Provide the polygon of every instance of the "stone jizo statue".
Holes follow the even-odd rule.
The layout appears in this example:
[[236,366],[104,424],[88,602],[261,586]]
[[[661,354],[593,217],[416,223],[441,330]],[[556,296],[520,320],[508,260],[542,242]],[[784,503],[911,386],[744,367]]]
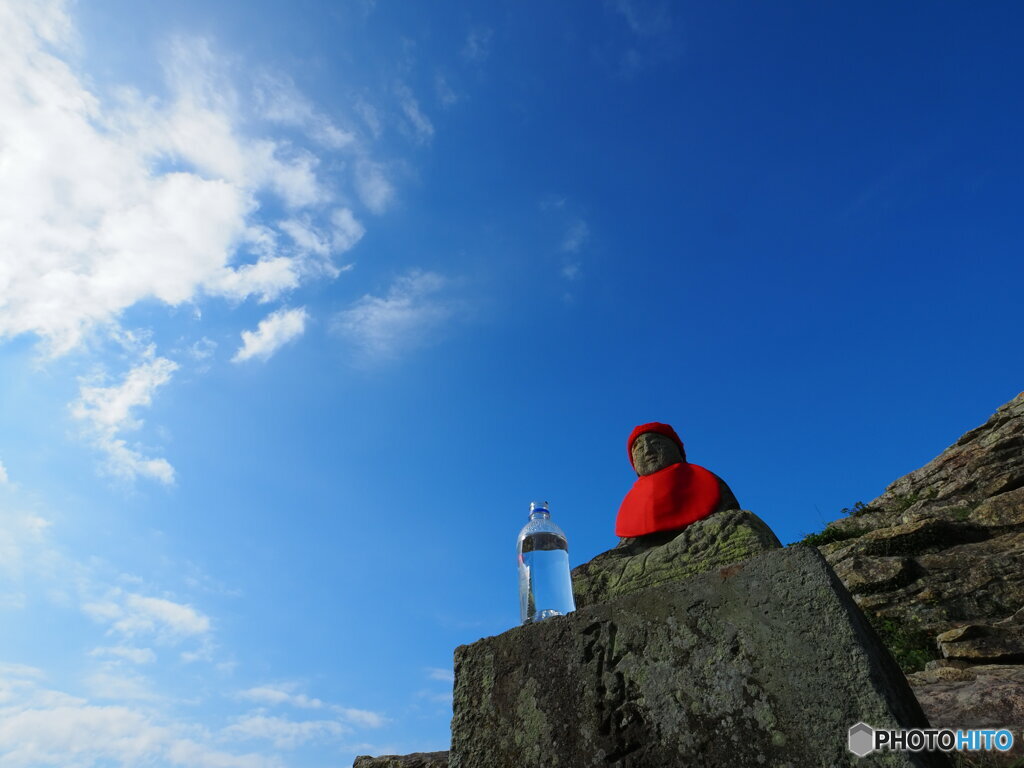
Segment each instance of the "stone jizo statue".
[[654,422],[635,427],[627,442],[628,455],[638,478],[620,505],[615,530],[620,540],[617,546],[573,570],[573,586],[577,608],[620,596],[641,589],[728,565],[781,545],[771,529],[753,513],[741,509],[731,489],[721,478],[703,467],[688,462],[682,441],[670,425]]
[[677,531],[718,511],[740,508],[730,488],[717,476],[700,466],[687,462],[682,441],[670,425],[654,422],[635,427],[627,442],[627,450],[638,479],[623,501],[616,522],[616,534],[626,539]]

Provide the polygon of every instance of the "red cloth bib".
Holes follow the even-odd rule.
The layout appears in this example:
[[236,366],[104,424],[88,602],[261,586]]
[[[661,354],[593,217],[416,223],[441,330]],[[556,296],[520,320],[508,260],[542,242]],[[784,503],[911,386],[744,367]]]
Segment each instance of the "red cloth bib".
[[720,495],[718,480],[712,473],[700,466],[684,462],[671,465],[652,474],[639,477],[622,502],[616,521],[615,534],[620,537],[636,537],[660,531],[680,529],[711,514],[718,506]]

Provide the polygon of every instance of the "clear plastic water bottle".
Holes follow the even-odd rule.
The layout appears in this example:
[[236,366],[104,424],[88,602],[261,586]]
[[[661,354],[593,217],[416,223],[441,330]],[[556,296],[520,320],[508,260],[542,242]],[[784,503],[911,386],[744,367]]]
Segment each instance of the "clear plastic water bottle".
[[529,520],[520,532],[517,541],[521,618],[524,624],[555,616],[567,614],[575,610],[569,565],[567,541],[565,534],[559,526],[551,521],[547,502],[531,502]]

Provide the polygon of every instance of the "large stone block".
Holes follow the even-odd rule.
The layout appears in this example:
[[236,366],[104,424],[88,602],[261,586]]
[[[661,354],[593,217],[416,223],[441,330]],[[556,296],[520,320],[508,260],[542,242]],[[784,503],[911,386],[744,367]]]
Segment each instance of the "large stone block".
[[451,768],[585,768],[592,766],[647,768],[772,766],[794,768],[859,765],[948,766],[945,755],[881,752],[862,761],[847,750],[848,730],[861,720],[875,727],[926,727],[926,720],[905,679],[827,563],[814,548],[800,547],[772,551],[714,572],[644,590],[561,617],[522,627],[456,649]]

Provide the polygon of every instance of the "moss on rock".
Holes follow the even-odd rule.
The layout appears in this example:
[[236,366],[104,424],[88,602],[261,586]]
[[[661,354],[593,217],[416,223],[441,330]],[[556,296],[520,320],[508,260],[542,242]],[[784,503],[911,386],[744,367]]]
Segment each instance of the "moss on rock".
[[573,587],[577,608],[616,598],[645,588],[683,579],[745,560],[762,552],[781,546],[776,536],[764,522],[751,512],[743,510],[725,510],[691,524],[679,532],[622,540],[619,545],[573,570]]

